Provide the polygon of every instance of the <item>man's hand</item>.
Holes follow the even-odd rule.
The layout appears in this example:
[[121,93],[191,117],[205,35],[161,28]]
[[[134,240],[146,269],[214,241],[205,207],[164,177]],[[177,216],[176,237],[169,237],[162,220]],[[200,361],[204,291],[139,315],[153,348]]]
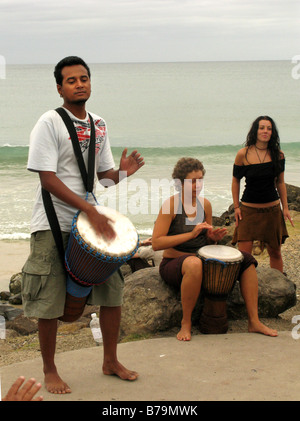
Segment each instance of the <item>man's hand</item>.
[[144,159],[135,149],[127,158],[127,149],[126,147],[123,151],[120,161],[120,164],[119,171],[126,172],[128,177],[135,173],[138,170],[145,164]]
[[116,234],[113,228],[109,222],[112,220],[110,219],[104,215],[99,213],[93,205],[87,213],[88,219],[98,235],[103,236],[108,240],[113,240],[116,236]]

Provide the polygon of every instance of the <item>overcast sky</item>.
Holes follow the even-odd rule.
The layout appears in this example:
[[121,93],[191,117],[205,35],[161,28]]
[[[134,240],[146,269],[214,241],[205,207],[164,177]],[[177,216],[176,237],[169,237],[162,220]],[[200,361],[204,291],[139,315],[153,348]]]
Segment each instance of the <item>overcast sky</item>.
[[55,63],[66,55],[80,55],[89,63],[183,61],[289,60],[300,53],[300,0],[115,0],[0,0],[0,54],[7,64],[16,63]]

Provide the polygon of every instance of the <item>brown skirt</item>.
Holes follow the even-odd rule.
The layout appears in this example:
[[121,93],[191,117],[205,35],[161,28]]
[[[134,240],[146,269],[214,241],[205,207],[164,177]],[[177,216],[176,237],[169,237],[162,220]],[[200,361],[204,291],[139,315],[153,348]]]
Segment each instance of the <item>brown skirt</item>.
[[233,236],[232,243],[234,246],[237,242],[244,241],[259,241],[263,251],[265,244],[274,249],[279,249],[281,244],[283,244],[288,236],[287,230],[280,204],[265,208],[253,208],[245,205],[241,205],[242,220],[238,221],[238,227],[236,227]]

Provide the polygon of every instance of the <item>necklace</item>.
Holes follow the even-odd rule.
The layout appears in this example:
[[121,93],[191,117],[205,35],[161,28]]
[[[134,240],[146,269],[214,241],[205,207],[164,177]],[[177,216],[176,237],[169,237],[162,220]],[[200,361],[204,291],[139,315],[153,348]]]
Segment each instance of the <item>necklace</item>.
[[[268,152],[268,148],[264,149],[257,148],[255,144],[254,146],[255,146],[256,153],[260,162],[260,163],[264,163],[266,157]],[[262,150],[266,150],[266,152],[262,161],[261,160],[259,155],[257,149]]]
[[254,145],[256,149],[260,150],[264,150],[268,149],[268,147],[266,148],[260,148],[255,145]]

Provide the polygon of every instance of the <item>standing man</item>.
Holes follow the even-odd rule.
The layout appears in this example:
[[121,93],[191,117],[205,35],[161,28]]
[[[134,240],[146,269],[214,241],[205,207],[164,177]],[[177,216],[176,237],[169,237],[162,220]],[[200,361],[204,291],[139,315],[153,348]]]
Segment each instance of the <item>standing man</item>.
[[[32,216],[30,254],[23,268],[22,292],[25,316],[39,318],[39,336],[46,387],[49,392],[61,394],[71,392],[70,387],[60,378],[54,362],[57,330],[57,319],[63,315],[66,292],[66,282],[65,273],[46,215],[41,193],[41,187],[50,192],[59,222],[65,247],[68,241],[74,215],[79,210],[86,213],[90,222],[98,234],[112,239],[115,234],[107,218],[96,211],[93,197],[85,201],[86,193],[68,131],[61,117],[54,109],[42,115],[31,133],[27,170],[38,172],[40,180]],[[91,86],[90,69],[81,58],[71,56],[63,59],[56,65],[54,73],[58,92],[63,99],[63,106],[71,118],[75,127],[84,161],[87,165],[90,136],[90,121],[85,105],[91,94]],[[88,300],[89,304],[100,305],[100,318],[103,337],[103,373],[109,375],[114,374],[125,380],[135,380],[139,375],[135,372],[127,369],[117,360],[117,346],[121,316],[121,308],[124,282],[118,270],[104,283],[94,287]],[[122,152],[119,170],[114,170],[114,162],[104,120],[95,114],[91,114],[95,128],[95,172],[99,180],[109,179],[116,183],[120,181],[120,172],[126,172],[129,177],[144,165],[144,160],[135,150],[127,157],[127,148]]]

